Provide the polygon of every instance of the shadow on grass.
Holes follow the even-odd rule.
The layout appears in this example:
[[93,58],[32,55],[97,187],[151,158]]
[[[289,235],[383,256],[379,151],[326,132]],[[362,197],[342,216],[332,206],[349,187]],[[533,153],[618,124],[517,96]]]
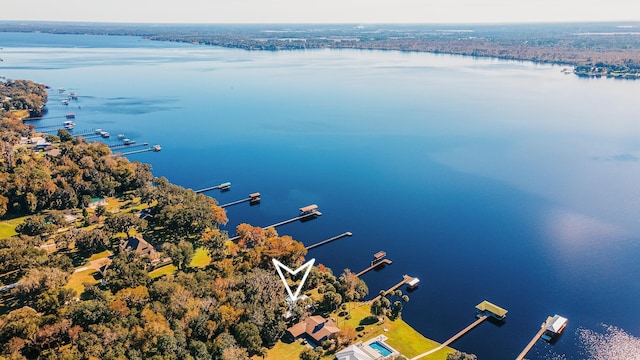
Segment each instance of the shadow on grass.
[[359,322],[359,325],[370,325],[374,324],[378,322],[378,318],[375,316],[371,315],[366,317]]

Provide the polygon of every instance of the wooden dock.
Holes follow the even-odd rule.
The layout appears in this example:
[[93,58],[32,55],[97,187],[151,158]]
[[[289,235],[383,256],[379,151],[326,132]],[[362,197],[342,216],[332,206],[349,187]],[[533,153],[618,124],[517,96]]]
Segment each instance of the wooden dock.
[[243,199],[220,205],[221,208],[224,208],[232,206],[246,202],[252,201],[250,200],[253,199],[249,197],[244,199]]
[[27,118],[23,120],[25,121],[29,121],[42,120],[55,119],[66,118],[66,116],[64,115],[60,116],[42,117],[37,117]]
[[[306,218],[311,218],[322,215],[319,211],[315,211],[315,212],[302,215],[283,221],[267,226],[261,228],[265,230],[269,228],[273,228],[288,224],[297,221],[302,220]],[[236,237],[229,238],[229,240],[234,241],[238,240],[240,236],[234,236]]]
[[384,259],[377,262],[365,269],[356,274],[356,277],[359,277],[376,268],[382,265],[391,265],[392,263],[393,262],[389,259]]
[[324,245],[347,236],[351,236],[353,235],[352,233],[347,231],[347,232],[341,234],[325,240],[305,247],[308,250]]
[[533,347],[542,336],[545,332],[547,323],[550,321],[551,317],[549,317],[546,322],[542,322],[540,329],[534,336],[528,344],[517,357],[516,360],[523,360],[527,354]]
[[378,295],[371,300],[366,303],[371,303],[382,296],[385,296],[390,293],[396,290],[400,287],[413,279],[414,278],[410,276],[405,274],[404,276],[403,274],[403,280],[396,284],[390,288],[384,291],[383,295]]
[[153,152],[160,152],[159,147],[154,146],[152,147],[151,147],[144,149],[129,151],[127,152],[115,153],[114,156],[122,156],[129,155],[146,152],[152,151]]
[[214,186],[208,187],[196,190],[193,190],[197,193],[201,193],[210,191],[218,189],[222,189],[223,190],[228,189],[231,187],[231,183],[227,182]]
[[483,315],[475,321],[465,328],[450,338],[436,348],[416,356],[409,360],[416,360],[424,357],[434,353],[443,349],[473,329],[488,318],[488,315]]

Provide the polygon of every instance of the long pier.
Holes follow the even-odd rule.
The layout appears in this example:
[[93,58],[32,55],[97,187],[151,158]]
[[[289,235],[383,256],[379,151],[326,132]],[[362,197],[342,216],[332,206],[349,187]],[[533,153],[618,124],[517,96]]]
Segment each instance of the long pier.
[[[318,211],[314,211],[316,212],[309,213],[302,215],[274,224],[267,226],[261,228],[265,230],[269,228],[273,228],[277,227],[297,221],[312,217],[321,216],[322,214]],[[228,239],[231,241],[235,241],[239,239],[241,237],[237,236],[236,236]]]
[[51,125],[39,126],[34,128],[35,131],[38,131],[47,129],[60,128],[64,128],[64,123],[60,123],[60,124]]
[[524,358],[542,336],[545,332],[547,323],[551,318],[549,317],[546,322],[542,323],[539,331],[538,331],[527,345],[517,357],[516,360],[523,360]]
[[42,117],[38,117],[28,118],[24,119],[24,121],[41,120],[55,119],[66,118],[66,115],[62,115],[62,116]]
[[330,238],[320,242],[310,245],[305,247],[305,249],[309,250],[326,244],[342,238],[347,236],[351,236],[354,235],[350,232],[348,231],[346,232],[341,234]]
[[[250,202],[251,204],[249,205],[255,205],[260,203],[261,199],[261,195],[258,191],[254,193],[250,193],[248,197],[243,199],[220,205],[221,208],[225,208],[231,206],[239,204],[246,202]],[[226,183],[229,184],[230,186],[230,183]]]
[[115,153],[118,154],[122,156],[135,154],[140,153],[152,151],[157,152],[159,151],[154,148],[155,147],[152,147],[144,149],[130,151],[126,152],[119,153]]
[[379,295],[378,295],[366,303],[371,303],[377,299],[390,293],[396,290],[400,287],[413,279],[414,278],[406,274],[404,275],[403,276],[403,280],[386,290],[384,290],[383,294]]
[[382,265],[390,265],[392,264],[392,260],[388,259],[384,259],[372,264],[372,265],[356,274],[356,277],[359,277],[376,268]]
[[200,189],[196,190],[193,190],[197,193],[201,193],[210,191],[218,189],[227,189],[231,187],[231,183],[227,182],[221,184],[213,186]]
[[434,353],[443,349],[470,331],[488,318],[488,315],[483,315],[475,321],[465,328],[456,334],[436,348],[416,356],[409,360],[416,360],[424,357]]

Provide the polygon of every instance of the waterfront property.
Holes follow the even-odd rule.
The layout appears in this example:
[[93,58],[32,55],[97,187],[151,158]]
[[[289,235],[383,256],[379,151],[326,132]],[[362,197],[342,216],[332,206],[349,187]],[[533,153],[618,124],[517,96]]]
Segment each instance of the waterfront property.
[[315,316],[311,316],[287,329],[288,335],[293,339],[297,339],[301,337],[304,337],[312,341],[316,344],[321,344],[325,339],[334,338],[340,330],[333,319],[327,319],[317,315]]
[[380,360],[388,358],[394,355],[400,355],[400,353],[386,343],[387,337],[383,335],[380,335],[375,338],[364,343],[360,342],[356,343],[337,353],[336,354],[336,360]]
[[125,239],[121,239],[119,246],[121,251],[134,251],[140,253],[141,255],[149,257],[152,261],[152,262],[160,260],[160,256],[153,247],[153,246],[146,241],[141,237],[129,237]]

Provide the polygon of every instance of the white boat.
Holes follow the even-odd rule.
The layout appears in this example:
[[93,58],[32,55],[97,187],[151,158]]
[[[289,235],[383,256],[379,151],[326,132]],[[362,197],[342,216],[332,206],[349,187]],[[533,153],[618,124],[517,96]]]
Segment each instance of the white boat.
[[69,103],[69,101],[65,99],[61,100],[61,103],[64,105],[68,105]]
[[108,132],[104,131],[103,131],[100,133],[101,137],[105,138],[109,138],[110,136],[110,134]]

